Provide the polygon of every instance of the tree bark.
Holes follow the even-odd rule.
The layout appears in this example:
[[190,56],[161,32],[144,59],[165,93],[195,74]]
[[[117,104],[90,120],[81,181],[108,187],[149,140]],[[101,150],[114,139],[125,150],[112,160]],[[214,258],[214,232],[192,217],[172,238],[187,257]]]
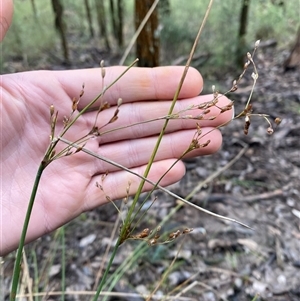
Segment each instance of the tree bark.
[[118,45],[121,49],[122,48],[124,43],[123,38],[123,14],[124,16],[123,7],[123,0],[118,0],[117,3],[118,22],[117,31],[117,37]]
[[120,49],[123,45],[123,0],[119,0],[113,1],[115,0],[110,0],[110,6],[111,24],[112,28],[113,36],[117,43]]
[[59,34],[61,38],[61,41],[65,63],[69,64],[70,63],[69,56],[69,50],[67,42],[66,33],[66,27],[63,20],[63,6],[61,2],[61,0],[52,0],[52,7],[54,12],[55,18],[55,27]]
[[114,0],[110,0],[110,9],[111,19],[111,23],[113,35],[116,39],[117,36],[117,27],[116,23],[117,25],[115,10]]
[[[154,67],[159,65],[160,44],[159,37],[157,33],[159,23],[158,16],[158,12],[157,7],[153,12],[137,39],[136,46],[136,54],[139,59],[138,65],[144,67]],[[139,0],[135,0],[135,25],[136,29],[137,29],[155,0],[145,0],[141,1]]]
[[87,15],[88,24],[89,26],[90,35],[93,39],[94,35],[94,31],[92,23],[92,19],[90,7],[89,2],[88,0],[84,0],[85,7]]
[[97,16],[98,25],[100,30],[100,37],[104,39],[107,51],[108,50],[112,49],[111,48],[108,36],[107,26],[105,9],[104,4],[102,0],[95,0],[95,1]]
[[246,44],[246,37],[248,21],[248,16],[249,10],[250,0],[243,0],[242,2],[242,6],[240,16],[238,39],[236,55],[236,59],[237,65],[244,65],[245,57],[247,49]]
[[299,25],[298,30],[296,36],[295,42],[291,50],[291,52],[284,64],[284,69],[285,71],[294,70],[298,67],[300,66],[300,27]]

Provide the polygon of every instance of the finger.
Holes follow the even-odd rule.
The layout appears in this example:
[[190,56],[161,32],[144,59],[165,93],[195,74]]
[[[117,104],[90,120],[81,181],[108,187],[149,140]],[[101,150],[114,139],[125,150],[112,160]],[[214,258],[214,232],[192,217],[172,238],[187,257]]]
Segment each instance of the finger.
[[[184,69],[184,67],[177,67],[137,68],[132,68],[116,83],[104,95],[103,100],[115,105],[118,99],[122,97],[123,103],[145,100],[158,99],[171,99],[173,98]],[[71,99],[79,93],[84,82],[84,94],[80,103],[79,109],[84,107],[96,97],[102,91],[102,81],[100,68],[91,69],[60,71],[53,73]],[[197,96],[202,91],[203,81],[199,72],[193,68],[189,68],[187,75],[180,93],[180,98],[184,98]],[[118,66],[106,68],[106,74],[104,80],[104,85],[107,86],[115,80],[125,69],[125,67]]]
[[[133,139],[145,137],[158,134],[161,130],[165,121],[162,117],[167,116],[170,106],[170,101],[162,101],[158,104],[154,102],[141,102],[133,104],[124,104],[119,109],[118,118],[114,123],[107,124],[114,114],[116,107],[108,109],[99,115],[97,124],[99,128],[105,125],[100,131],[101,139],[101,143],[105,143],[127,139]],[[196,120],[191,118],[198,116],[204,112],[200,109],[186,110],[193,105],[198,105],[212,100],[214,95],[206,95],[177,101],[173,113],[175,114],[179,112],[182,117],[189,116],[188,118],[170,120],[166,132],[169,133],[175,131],[190,129],[195,129],[197,121],[203,127],[217,127],[226,123],[232,119],[233,112],[230,110],[221,113],[219,108],[227,105],[231,101],[224,96],[218,99],[218,107],[211,107],[209,113],[203,115],[203,120]],[[96,112],[90,112],[84,115],[89,129],[92,129],[96,116]],[[209,119],[215,116],[217,117],[212,120]],[[152,120],[160,118],[158,120]]]
[[10,26],[12,20],[13,10],[13,4],[12,0],[4,0],[6,1],[1,1],[0,6],[0,40],[1,42],[4,38]]
[[[102,175],[94,176],[86,190],[86,196],[83,203],[84,205],[83,211],[90,210],[107,202],[108,202],[107,196],[112,200],[116,200],[125,197],[127,194],[127,189],[129,186],[129,195],[135,195],[141,180],[138,176],[131,174],[126,171],[116,171],[108,174],[102,182]],[[153,163],[149,174],[148,179],[155,183],[160,179],[160,177],[168,171],[167,175],[162,180],[159,184],[162,186],[168,186],[180,180],[184,176],[185,172],[184,164],[180,161],[169,171],[168,170],[175,160],[165,160]],[[131,170],[136,174],[143,175],[146,167],[145,165]],[[152,189],[153,185],[146,182],[143,191],[148,191]],[[98,183],[103,187],[103,191],[95,185]]]
[[[147,138],[130,140],[130,141],[115,142],[113,147],[109,144],[100,146],[97,152],[101,156],[109,159],[125,167],[130,168],[141,166],[148,163],[158,138],[156,137],[149,137]],[[154,161],[159,161],[169,159],[181,158],[181,157],[191,145],[192,141],[195,137],[196,130],[187,130],[164,135],[157,154]],[[220,131],[213,128],[203,128],[199,144],[205,144],[210,141],[207,146],[198,148],[187,156],[198,156],[211,154],[215,152],[220,148],[222,141],[222,137]],[[93,174],[98,174],[107,170],[110,171],[116,171],[118,168],[102,160],[96,159],[93,165]]]

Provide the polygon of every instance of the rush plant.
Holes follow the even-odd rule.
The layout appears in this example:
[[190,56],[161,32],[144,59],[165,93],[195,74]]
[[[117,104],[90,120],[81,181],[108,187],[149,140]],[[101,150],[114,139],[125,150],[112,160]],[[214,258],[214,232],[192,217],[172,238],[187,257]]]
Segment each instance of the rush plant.
[[[183,73],[167,115],[158,118],[144,121],[145,124],[160,120],[164,121],[162,128],[144,174],[140,175],[121,165],[88,149],[86,145],[89,139],[106,135],[124,128],[116,127],[107,131],[105,127],[114,123],[118,118],[119,113],[122,108],[122,94],[118,102],[116,108],[108,122],[100,128],[97,125],[97,119],[101,117],[101,113],[109,108],[109,104],[103,101],[103,95],[135,64],[136,60],[117,78],[111,83],[106,86],[104,84],[106,71],[103,62],[101,62],[101,75],[103,88],[99,95],[80,111],[78,111],[78,104],[85,91],[83,85],[79,96],[72,99],[69,117],[65,115],[63,129],[57,133],[57,124],[59,109],[53,106],[49,107],[50,125],[50,141],[37,172],[29,203],[21,237],[16,257],[10,299],[12,301],[16,299],[21,268],[22,254],[26,235],[40,180],[46,167],[54,161],[67,156],[72,156],[77,153],[82,152],[128,172],[140,178],[140,184],[126,215],[121,224],[119,235],[104,273],[93,297],[93,301],[97,300],[107,282],[107,278],[115,257],[120,246],[128,240],[143,240],[150,246],[169,243],[180,237],[188,234],[194,230],[190,228],[178,229],[169,233],[161,233],[161,226],[159,225],[153,229],[145,228],[141,231],[136,231],[137,227],[146,214],[141,209],[155,189],[159,189],[180,200],[185,204],[215,217],[238,223],[248,228],[248,226],[239,221],[216,214],[192,203],[186,198],[182,198],[160,185],[161,181],[177,162],[170,166],[167,172],[156,182],[152,182],[148,177],[150,171],[162,139],[166,132],[167,126],[170,120],[180,120],[189,119],[195,121],[195,135],[178,160],[181,159],[193,150],[206,147],[211,143],[210,139],[202,142],[206,134],[203,134],[200,122],[204,120],[213,120],[219,115],[233,108],[235,102],[231,102],[225,106],[219,106],[219,100],[222,94],[212,86],[213,96],[210,101],[192,105],[180,111],[173,111],[202,32],[212,6],[213,0],[211,0],[197,34]],[[259,44],[257,40],[252,54],[248,53],[244,68],[238,79],[234,81],[229,90],[223,94],[231,93],[237,90],[241,80],[251,64],[254,70],[252,75],[253,81],[252,90],[243,111],[237,114],[233,119],[244,118],[245,122],[243,131],[247,135],[252,118],[256,116],[264,118],[268,123],[267,131],[270,135],[273,131],[273,127],[268,115],[254,112],[251,102],[252,94],[259,75],[253,58]],[[68,140],[67,133],[83,114],[93,109],[97,103],[97,112],[94,124],[87,133],[73,141]],[[152,187],[151,191],[139,202],[145,183],[150,183]],[[99,189],[105,192],[105,174],[101,182],[96,184]],[[208,116],[212,108],[218,108],[218,114],[214,116]],[[130,183],[128,181],[126,191],[128,197],[130,193]],[[125,127],[133,127],[142,123],[125,125]],[[277,118],[274,123],[279,124],[281,119]],[[107,201],[114,202],[108,195],[107,194]],[[227,125],[222,123],[218,128]],[[196,110],[201,113],[194,114]]]

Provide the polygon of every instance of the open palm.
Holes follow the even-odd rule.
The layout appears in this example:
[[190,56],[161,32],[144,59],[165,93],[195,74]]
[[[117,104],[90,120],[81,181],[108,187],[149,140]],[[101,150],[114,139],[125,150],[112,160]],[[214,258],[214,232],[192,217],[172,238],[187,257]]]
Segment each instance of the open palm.
[[[57,134],[62,127],[64,116],[70,116],[73,97],[78,97],[83,83],[85,84],[84,94],[78,105],[79,110],[89,103],[102,89],[100,69],[86,69],[67,71],[34,71],[1,76],[1,182],[1,219],[0,254],[4,254],[17,247],[29,200],[38,167],[50,142],[50,104],[58,111]],[[130,194],[134,194],[139,184],[139,178],[110,164],[82,152],[53,161],[43,172],[32,214],[27,235],[27,242],[53,230],[82,213],[105,203],[107,194],[111,199],[117,199],[126,195],[126,188],[131,181]],[[99,128],[104,125],[113,117],[119,97],[123,100],[117,121],[102,128],[102,132],[166,115],[168,111],[183,69],[182,67],[162,67],[153,69],[133,68],[104,94],[102,101],[108,101],[110,108],[100,113],[96,123]],[[98,154],[131,169],[138,174],[143,174],[164,121],[159,120],[149,123],[143,123],[105,134],[89,140],[85,147]],[[190,144],[195,133],[196,125],[195,120],[181,120],[170,121],[170,122],[149,176],[154,183],[186,149]],[[177,103],[174,112],[182,110],[189,106],[211,100],[212,96],[197,96],[202,90],[202,78],[196,70],[190,69],[180,94],[180,99]],[[216,130],[211,132],[212,128],[231,120],[232,112],[228,111],[212,121],[201,121],[203,141],[212,140],[207,147],[193,151],[190,155],[195,156],[212,153],[220,147],[221,141],[220,132]],[[75,141],[88,133],[93,127],[96,116],[96,110],[82,115],[65,136],[69,141]],[[179,161],[163,180],[160,185],[167,185],[178,181],[185,173],[184,165]],[[125,69],[122,67],[111,67],[106,70],[105,85],[109,84]],[[229,101],[223,96],[219,101],[219,106],[225,105]],[[97,182],[102,183],[104,192],[95,186]],[[216,115],[219,111],[212,109],[210,115]],[[145,189],[151,189],[151,184],[146,184]],[[200,111],[195,110],[191,113],[197,115]],[[101,181],[107,172],[105,179]]]

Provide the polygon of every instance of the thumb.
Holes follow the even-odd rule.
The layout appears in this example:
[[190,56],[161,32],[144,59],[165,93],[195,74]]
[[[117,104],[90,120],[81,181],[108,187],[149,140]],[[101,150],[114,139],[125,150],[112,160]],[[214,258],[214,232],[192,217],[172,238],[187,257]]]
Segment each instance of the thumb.
[[10,26],[12,20],[13,10],[13,1],[11,0],[0,0],[0,40],[1,42],[4,38]]

